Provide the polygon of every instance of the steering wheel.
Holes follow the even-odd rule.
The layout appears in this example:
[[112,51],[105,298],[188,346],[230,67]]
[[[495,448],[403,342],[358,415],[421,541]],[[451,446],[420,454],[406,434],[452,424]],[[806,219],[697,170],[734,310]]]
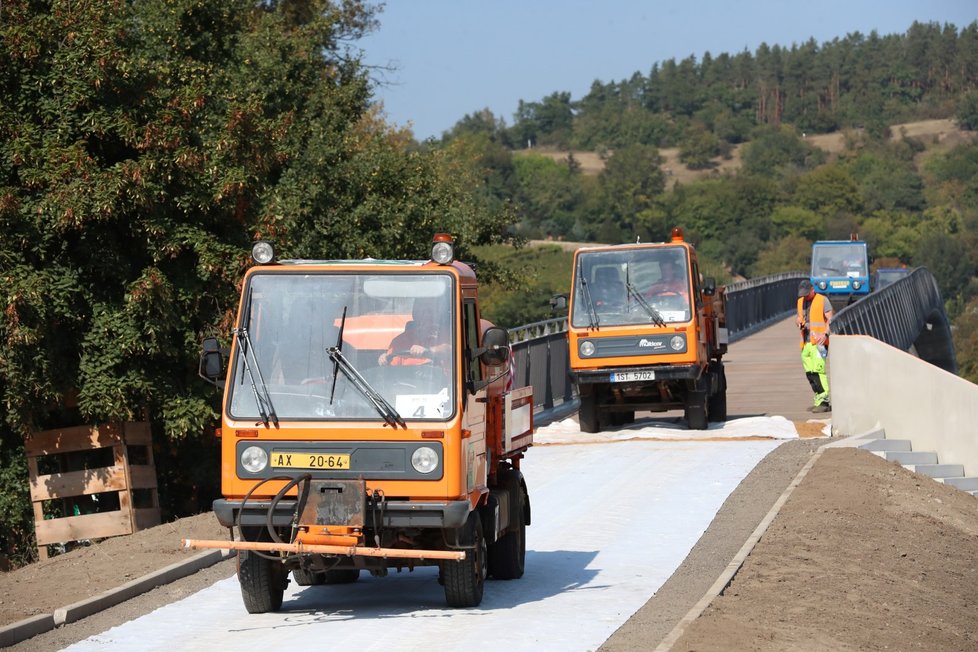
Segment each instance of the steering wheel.
[[[430,349],[426,349],[426,353],[421,356],[415,354],[408,350],[401,350],[393,351],[388,354],[388,366],[401,366],[405,367],[416,366],[424,366],[433,364],[433,360],[429,357],[431,353]],[[390,361],[395,358],[408,358],[414,360],[425,360],[425,362],[410,364],[412,365],[392,365]]]

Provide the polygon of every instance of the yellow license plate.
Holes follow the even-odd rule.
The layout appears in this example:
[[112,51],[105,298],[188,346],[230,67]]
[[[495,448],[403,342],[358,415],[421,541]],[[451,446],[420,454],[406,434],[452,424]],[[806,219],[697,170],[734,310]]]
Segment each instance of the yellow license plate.
[[337,470],[350,469],[350,454],[328,454],[282,451],[271,451],[271,466],[277,468],[325,469]]

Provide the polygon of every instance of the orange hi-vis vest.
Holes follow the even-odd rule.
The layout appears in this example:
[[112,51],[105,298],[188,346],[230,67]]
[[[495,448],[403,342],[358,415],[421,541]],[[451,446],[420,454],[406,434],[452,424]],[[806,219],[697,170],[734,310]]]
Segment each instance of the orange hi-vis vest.
[[824,295],[816,293],[809,306],[807,315],[804,307],[805,297],[799,297],[797,303],[797,312],[798,318],[806,325],[802,328],[800,346],[803,347],[806,341],[810,341],[815,344],[815,333],[824,333],[827,344],[829,333],[828,323],[825,321],[826,305],[827,300]]

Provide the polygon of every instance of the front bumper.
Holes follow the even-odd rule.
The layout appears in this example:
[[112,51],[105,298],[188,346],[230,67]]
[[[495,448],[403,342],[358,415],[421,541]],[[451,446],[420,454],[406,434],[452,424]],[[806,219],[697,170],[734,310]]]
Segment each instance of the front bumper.
[[[449,528],[460,528],[465,522],[471,508],[468,500],[438,502],[422,502],[387,500],[381,510],[368,509],[366,513],[366,526],[375,527],[374,514],[382,527]],[[267,516],[271,504],[271,500],[249,500],[243,511],[241,500],[216,499],[213,504],[213,510],[220,524],[226,527],[231,527],[235,525],[264,527],[267,522]],[[277,503],[272,519],[272,525],[276,527],[288,527],[292,525],[296,504],[295,499],[283,499]],[[240,512],[240,523],[236,522]]]

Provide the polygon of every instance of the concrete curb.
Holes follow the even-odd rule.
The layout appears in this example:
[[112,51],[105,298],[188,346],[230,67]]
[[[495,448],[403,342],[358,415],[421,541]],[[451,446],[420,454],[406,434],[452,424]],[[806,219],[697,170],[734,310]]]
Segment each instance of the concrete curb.
[[55,628],[54,620],[52,614],[40,614],[42,615],[33,616],[0,628],[0,648],[11,646],[17,643],[53,629]]
[[64,624],[74,622],[98,612],[117,605],[138,595],[187,576],[231,557],[230,550],[208,550],[189,558],[148,574],[94,597],[79,601],[67,606],[55,610],[54,614],[44,614],[28,618],[4,627],[0,629],[0,647],[6,647],[51,630]]
[[785,489],[742,547],[702,598],[687,613],[655,649],[655,652],[669,652],[690,624],[703,613],[716,596],[720,595],[731,582],[757,543],[771,524],[790,495],[801,482],[820,457],[826,446],[821,446]]

